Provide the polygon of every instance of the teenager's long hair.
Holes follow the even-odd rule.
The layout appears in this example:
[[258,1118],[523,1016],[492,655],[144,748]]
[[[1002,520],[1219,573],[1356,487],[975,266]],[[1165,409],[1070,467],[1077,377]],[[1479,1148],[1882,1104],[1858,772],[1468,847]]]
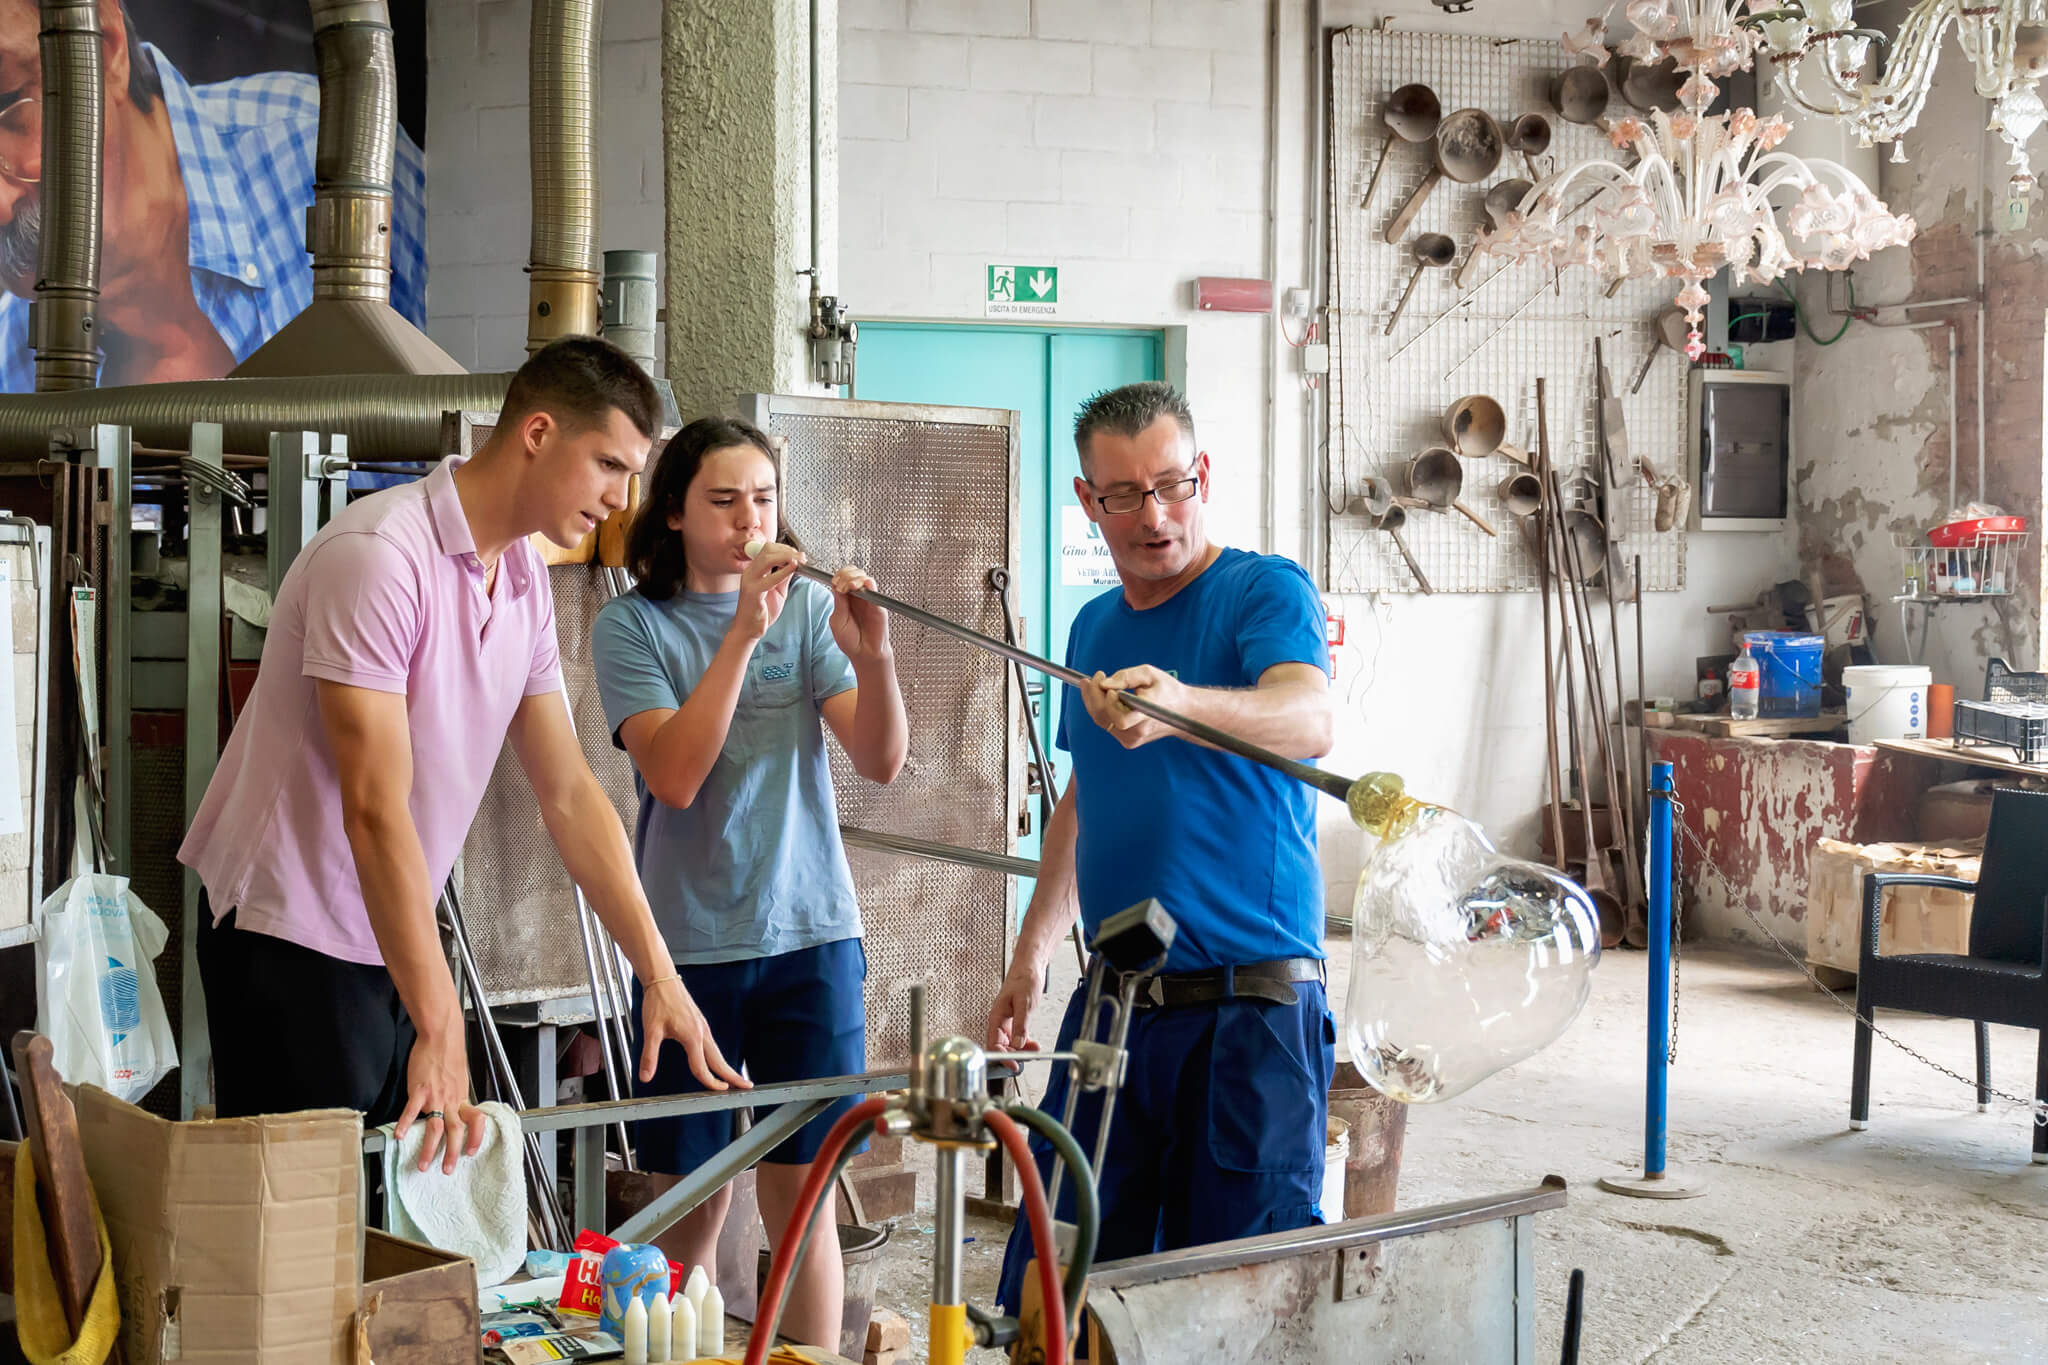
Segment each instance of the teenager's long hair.
[[[669,526],[669,518],[683,509],[687,492],[710,451],[749,444],[762,451],[781,470],[769,438],[754,425],[737,418],[703,417],[689,423],[668,442],[658,458],[628,538],[627,557],[640,593],[652,600],[666,601],[682,590],[688,573],[683,534]],[[801,549],[799,542],[781,519],[781,501],[778,487],[777,541]]]

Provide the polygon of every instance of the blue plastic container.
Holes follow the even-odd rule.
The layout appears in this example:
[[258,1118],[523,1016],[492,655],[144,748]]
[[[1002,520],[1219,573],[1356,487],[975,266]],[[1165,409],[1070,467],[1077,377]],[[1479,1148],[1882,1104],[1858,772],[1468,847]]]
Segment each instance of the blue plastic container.
[[1823,635],[1781,631],[1750,631],[1743,638],[1759,666],[1759,717],[1816,717],[1821,711],[1822,661],[1826,643]]

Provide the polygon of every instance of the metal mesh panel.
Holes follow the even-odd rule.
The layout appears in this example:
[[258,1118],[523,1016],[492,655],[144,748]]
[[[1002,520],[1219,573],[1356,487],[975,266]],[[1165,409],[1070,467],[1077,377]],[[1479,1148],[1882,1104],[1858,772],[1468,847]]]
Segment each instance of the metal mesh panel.
[[[536,798],[509,744],[501,753],[464,849],[460,882],[466,922],[489,1002],[492,1006],[588,994],[588,976],[575,911],[573,885],[543,825]],[[591,623],[609,596],[601,569],[585,565],[561,565],[549,570],[564,683],[579,741],[592,768],[629,829],[638,815],[631,761],[612,745],[598,694],[590,653]]]
[[852,848],[847,853],[866,919],[868,1042],[871,1067],[905,1060],[909,1055],[908,1017],[903,988],[916,979],[926,983],[927,1027],[932,1037],[955,1032],[979,1040],[1006,967],[1005,925],[1011,904],[1009,878],[1001,873]]
[[[771,411],[769,428],[784,439],[783,512],[817,565],[860,564],[887,594],[995,636],[1002,633],[1001,606],[986,582],[990,568],[1014,569],[1012,434],[1007,426],[853,415],[855,404],[845,413]],[[849,824],[996,852],[1012,849],[1014,716],[1002,661],[929,629],[899,620],[890,625],[909,722],[909,752],[901,775],[887,787],[861,779],[835,744],[831,761],[841,819]],[[955,1031],[979,1038],[1003,972],[1012,890],[1002,874],[852,849],[849,854],[867,931],[870,1056],[877,1064],[908,1056],[907,1023],[900,988],[915,978],[927,984],[927,1027],[935,1035]]]

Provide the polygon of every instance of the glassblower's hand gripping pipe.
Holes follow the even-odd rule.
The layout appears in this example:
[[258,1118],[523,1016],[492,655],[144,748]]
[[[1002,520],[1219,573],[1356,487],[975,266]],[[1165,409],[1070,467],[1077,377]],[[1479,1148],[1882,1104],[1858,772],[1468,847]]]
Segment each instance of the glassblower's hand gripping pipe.
[[[1354,780],[1289,758],[1223,730],[1178,713],[1127,689],[1116,694],[1120,703],[1217,748],[1279,771],[1347,804],[1351,817],[1360,827],[1385,834],[1395,817],[1420,808],[1420,804],[1405,796],[1402,778],[1389,772],[1370,772]],[[852,594],[908,619],[1077,687],[1089,681],[1084,674],[876,591],[859,588]],[[831,588],[833,574],[801,562],[792,566],[793,572]],[[757,555],[767,542],[756,540],[745,545],[749,557]]]

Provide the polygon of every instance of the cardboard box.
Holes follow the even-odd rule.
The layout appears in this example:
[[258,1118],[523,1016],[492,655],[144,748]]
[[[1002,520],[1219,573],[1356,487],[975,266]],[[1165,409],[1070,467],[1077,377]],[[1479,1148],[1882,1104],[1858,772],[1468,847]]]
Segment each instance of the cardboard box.
[[[187,1123],[164,1121],[91,1086],[73,1092],[87,1168],[106,1222],[117,1272],[122,1322],[121,1343],[129,1365],[182,1361],[259,1362],[263,1365],[353,1365],[361,1279],[359,1239],[362,1161],[360,1115],[339,1110]],[[473,1274],[469,1286],[471,1321],[476,1311]]]
[[473,1260],[368,1228],[364,1240],[357,1365],[468,1365],[481,1359],[481,1331],[476,1272]]
[[[1809,888],[1806,915],[1808,963],[1854,973],[1860,968],[1860,927],[1864,875],[1870,872],[1904,872],[1977,879],[1982,839],[1929,843],[1908,842],[1859,845],[1825,838],[1817,840],[1809,862]],[[1967,953],[1972,895],[1946,888],[1904,887],[1887,891],[1881,910],[1879,942],[1881,953]]]

